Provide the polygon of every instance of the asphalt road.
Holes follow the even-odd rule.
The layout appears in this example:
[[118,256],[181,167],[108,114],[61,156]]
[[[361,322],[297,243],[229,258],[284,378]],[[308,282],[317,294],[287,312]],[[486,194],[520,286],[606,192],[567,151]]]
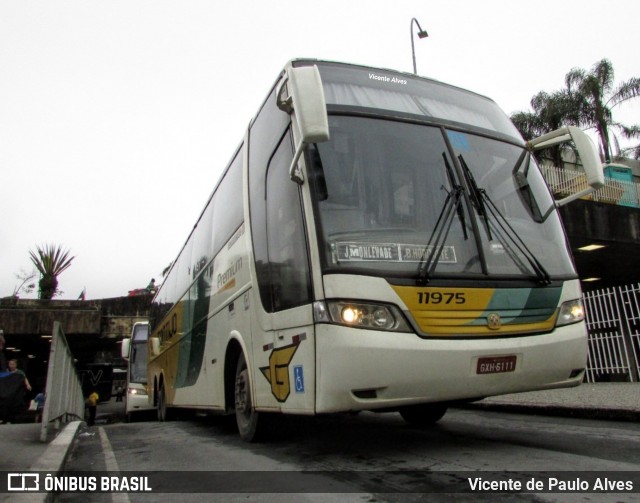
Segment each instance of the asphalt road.
[[[90,501],[120,502],[155,501],[272,501],[276,492],[278,501],[355,501],[365,503],[396,501],[423,501],[424,494],[431,493],[428,501],[496,501],[495,492],[470,491],[470,484],[479,477],[505,484],[536,480],[543,481],[545,488],[564,473],[567,486],[555,485],[556,493],[515,491],[504,485],[500,501],[640,501],[640,424],[536,416],[453,409],[436,426],[426,429],[408,427],[399,415],[366,413],[312,418],[281,418],[277,431],[265,443],[245,444],[221,418],[198,417],[167,423],[147,422],[104,424],[85,429],[78,436],[66,467],[69,473],[77,471],[137,473],[151,473],[154,494],[129,493],[93,494]],[[604,493],[560,491],[574,483],[595,483],[588,476],[601,476],[634,484],[632,492]],[[88,495],[67,493],[56,497],[59,502],[86,502]],[[163,471],[159,478],[153,471]]]

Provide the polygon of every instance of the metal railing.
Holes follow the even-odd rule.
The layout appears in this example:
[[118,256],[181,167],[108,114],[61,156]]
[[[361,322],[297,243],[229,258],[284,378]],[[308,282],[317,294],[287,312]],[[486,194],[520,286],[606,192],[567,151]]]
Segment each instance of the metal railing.
[[636,382],[640,381],[640,284],[634,285],[622,286],[584,293],[583,297],[585,302],[587,326],[589,334],[589,348],[586,381],[592,382],[618,380]]
[[[623,181],[605,177],[605,186],[587,196],[582,199],[585,199],[612,204],[634,207],[640,207],[640,185],[634,182]],[[549,165],[543,165],[542,168],[543,175],[553,194],[559,197],[565,197],[588,188],[587,178],[584,172],[576,170],[572,170]]]
[[53,424],[56,429],[60,428],[61,423],[66,423],[72,420],[83,420],[84,412],[84,399],[80,381],[75,366],[73,357],[60,323],[56,321],[53,325],[53,329],[48,368],[45,394],[46,398],[42,414],[42,422],[40,436],[41,442],[46,442],[50,426]]

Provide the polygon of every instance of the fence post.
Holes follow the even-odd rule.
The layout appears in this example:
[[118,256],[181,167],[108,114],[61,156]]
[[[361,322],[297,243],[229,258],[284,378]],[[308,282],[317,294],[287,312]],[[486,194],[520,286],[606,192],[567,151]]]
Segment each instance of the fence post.
[[627,353],[633,355],[633,364],[629,366],[631,381],[640,382],[640,332],[638,328],[640,320],[640,303],[639,299],[640,285],[635,285],[619,286],[618,290],[621,301],[623,316],[625,322],[622,330]]
[[624,372],[631,382],[639,382],[640,358],[640,334],[637,328],[633,330],[633,325],[638,326],[640,321],[638,294],[640,290],[640,285],[636,287],[619,287],[587,292],[583,294],[586,310],[586,319],[589,336],[589,357],[586,375],[588,382],[597,382],[599,374],[606,375],[614,375]]
[[589,354],[587,374],[588,382],[598,382],[600,376],[618,374],[621,370],[628,374],[628,367],[627,360],[620,351],[620,329],[621,323],[619,306],[613,290],[605,289],[600,291],[585,293],[585,299],[587,319],[587,326],[589,333]]

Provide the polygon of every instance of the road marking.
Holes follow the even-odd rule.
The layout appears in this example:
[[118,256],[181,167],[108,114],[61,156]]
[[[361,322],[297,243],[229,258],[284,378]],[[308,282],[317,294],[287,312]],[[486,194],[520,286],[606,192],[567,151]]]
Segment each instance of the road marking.
[[[106,432],[103,427],[99,427],[98,429],[102,448],[105,460],[106,470],[109,472],[119,472],[120,470],[117,461]],[[113,503],[131,503],[127,493],[111,493]]]

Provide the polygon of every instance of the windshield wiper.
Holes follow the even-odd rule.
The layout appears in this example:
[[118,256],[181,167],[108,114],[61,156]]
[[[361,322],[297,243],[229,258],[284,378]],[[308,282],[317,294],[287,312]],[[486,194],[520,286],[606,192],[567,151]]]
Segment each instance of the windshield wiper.
[[[494,230],[500,242],[514,262],[523,272],[527,272],[526,267],[519,258],[516,249],[525,258],[541,283],[546,284],[551,283],[549,274],[504,216],[500,212],[487,193],[485,189],[479,188],[472,173],[463,156],[459,154],[458,158],[462,167],[472,203],[478,214],[483,218],[487,232],[489,240],[493,240],[491,232],[491,225],[495,226]],[[510,245],[509,241],[514,245],[516,250]]]
[[[524,150],[522,154],[516,163],[512,172],[518,190],[517,193],[526,208],[535,222],[540,223],[546,220],[550,212],[543,216],[540,210],[528,180],[528,176],[531,162],[530,158],[531,154]],[[523,171],[519,171],[524,161],[525,167]]]
[[485,198],[489,199],[485,190],[478,187],[474,177],[461,154],[458,158],[463,169],[464,178],[469,189],[469,196],[472,204],[476,211],[483,219],[487,234],[490,241],[493,240],[489,223],[489,218],[485,204]]
[[[448,160],[445,152],[442,153],[447,173],[447,176],[449,180],[451,186],[454,190],[458,190],[463,191],[463,186],[456,184],[453,170]],[[466,241],[468,237],[465,218],[464,209],[462,204],[458,204],[456,205],[458,217],[462,227],[464,240]]]
[[468,239],[464,211],[461,202],[464,189],[462,185],[456,184],[453,171],[444,152],[442,153],[447,174],[451,187],[451,191],[447,191],[444,186],[440,187],[447,192],[447,196],[435,226],[431,234],[428,242],[422,254],[418,270],[418,278],[423,281],[428,282],[434,271],[440,258],[446,242],[447,237],[451,228],[455,214],[457,214],[463,229],[464,240]]

